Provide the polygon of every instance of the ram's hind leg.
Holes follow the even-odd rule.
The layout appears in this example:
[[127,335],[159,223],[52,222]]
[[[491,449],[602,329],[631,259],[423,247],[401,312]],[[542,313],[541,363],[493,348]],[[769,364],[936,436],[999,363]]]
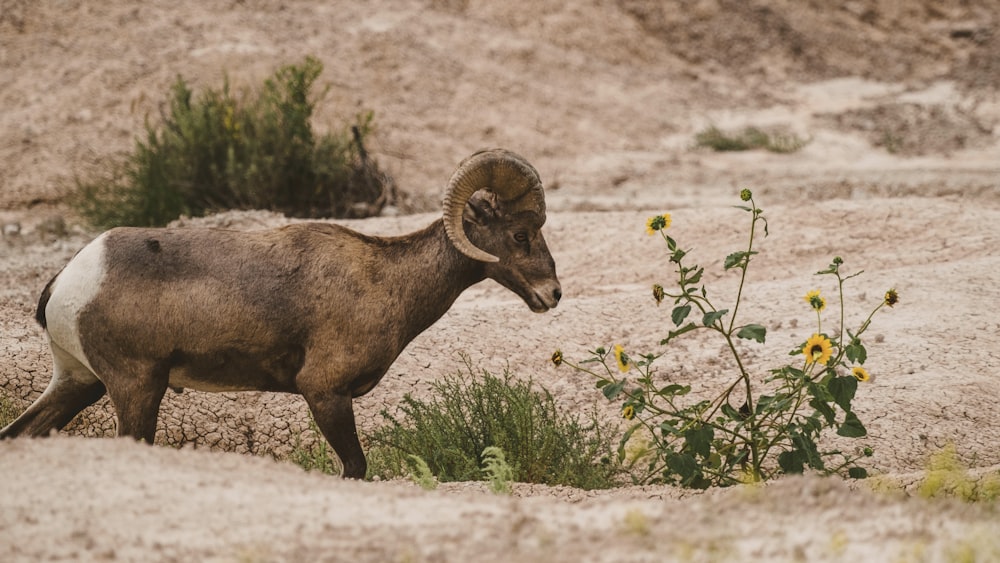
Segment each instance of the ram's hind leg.
[[18,418],[0,431],[0,439],[22,436],[43,437],[66,426],[74,417],[87,407],[93,404],[105,394],[105,385],[85,366],[53,343],[53,376],[43,394]]
[[168,385],[169,369],[165,363],[131,362],[124,362],[102,374],[107,386],[108,393],[115,408],[118,422],[118,437],[128,436],[152,444],[154,440],[159,407]]

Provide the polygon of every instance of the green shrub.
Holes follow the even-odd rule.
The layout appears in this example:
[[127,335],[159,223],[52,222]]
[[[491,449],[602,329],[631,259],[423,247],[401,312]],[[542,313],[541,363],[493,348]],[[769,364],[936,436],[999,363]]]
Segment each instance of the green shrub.
[[282,67],[256,92],[233,96],[227,80],[221,91],[209,89],[197,97],[180,76],[170,92],[169,109],[158,128],[147,120],[145,139],[137,139],[134,151],[88,179],[77,179],[77,188],[71,200],[80,213],[97,227],[124,225],[161,226],[181,215],[198,216],[224,209],[268,209],[297,217],[346,217],[378,214],[393,189],[391,179],[380,170],[364,149],[363,140],[372,126],[372,113],[358,117],[357,123],[338,134],[316,135],[309,122],[316,102],[310,92],[323,67],[316,59],[306,58],[303,64]]
[[512,481],[571,486],[586,489],[608,488],[616,485],[614,478],[618,467],[611,461],[613,451],[609,438],[611,431],[597,423],[595,414],[586,425],[559,407],[547,390],[536,390],[534,383],[514,380],[508,371],[501,378],[484,371],[477,375],[467,361],[467,370],[432,383],[434,397],[426,402],[406,395],[401,407],[402,417],[398,419],[383,410],[382,415],[388,423],[369,436],[369,473],[389,478],[407,475],[407,457],[415,455],[424,460],[440,482],[483,480],[485,467],[497,467],[495,458],[491,463],[485,457],[498,448],[505,454],[504,463],[513,470]]
[[757,149],[764,149],[777,153],[789,153],[797,151],[809,142],[794,135],[770,134],[756,127],[747,127],[738,132],[725,132],[713,126],[699,132],[696,136],[696,145],[700,147],[707,147],[719,152],[728,151],[743,151]]

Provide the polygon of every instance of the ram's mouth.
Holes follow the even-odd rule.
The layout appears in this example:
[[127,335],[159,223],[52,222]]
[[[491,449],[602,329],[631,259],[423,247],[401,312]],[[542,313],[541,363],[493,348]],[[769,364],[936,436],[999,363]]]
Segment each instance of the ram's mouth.
[[524,299],[531,311],[537,313],[543,313],[548,311],[558,305],[558,300],[552,295],[547,299],[542,296],[543,295],[536,291],[531,291],[527,298]]
[[528,303],[530,310],[535,313],[544,313],[546,312],[551,308],[543,304],[539,305],[530,303]]

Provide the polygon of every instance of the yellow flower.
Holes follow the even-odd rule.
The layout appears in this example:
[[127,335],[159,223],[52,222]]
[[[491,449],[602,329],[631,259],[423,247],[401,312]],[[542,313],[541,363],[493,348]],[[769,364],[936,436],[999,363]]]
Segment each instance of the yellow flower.
[[852,375],[860,382],[866,382],[870,380],[870,374],[862,367],[858,366],[852,368]]
[[620,345],[614,345],[614,354],[619,370],[623,373],[629,372],[629,359],[622,346]]
[[635,415],[635,408],[631,405],[626,405],[622,410],[622,417],[628,420],[632,420]]
[[658,231],[668,228],[672,222],[671,216],[668,214],[661,214],[647,219],[646,226],[646,230],[647,234],[651,235]]
[[807,303],[809,303],[812,308],[818,312],[821,312],[825,307],[825,300],[820,295],[820,290],[812,290],[807,293],[804,298]]
[[825,365],[829,360],[832,354],[832,344],[828,338],[820,334],[813,334],[807,341],[801,350],[805,356],[807,364],[813,364],[817,363]]
[[653,296],[655,301],[658,307],[660,305],[665,296],[664,288],[659,284],[653,284]]
[[557,367],[559,367],[563,361],[563,355],[561,350],[557,350],[552,354],[551,359],[552,363]]
[[898,302],[899,298],[897,291],[893,288],[892,288],[886,292],[884,299],[885,304],[892,308]]

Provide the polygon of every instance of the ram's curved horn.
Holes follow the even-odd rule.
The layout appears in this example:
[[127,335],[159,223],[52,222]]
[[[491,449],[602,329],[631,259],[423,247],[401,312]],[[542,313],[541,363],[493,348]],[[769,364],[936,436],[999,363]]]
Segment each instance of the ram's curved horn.
[[495,262],[499,259],[477,247],[466,237],[462,222],[463,212],[467,202],[476,191],[483,189],[493,192],[505,205],[507,212],[533,211],[544,217],[545,207],[543,188],[538,173],[530,163],[520,155],[504,149],[492,149],[478,152],[463,160],[450,178],[444,199],[444,224],[448,237],[457,249],[470,258],[485,262]]

